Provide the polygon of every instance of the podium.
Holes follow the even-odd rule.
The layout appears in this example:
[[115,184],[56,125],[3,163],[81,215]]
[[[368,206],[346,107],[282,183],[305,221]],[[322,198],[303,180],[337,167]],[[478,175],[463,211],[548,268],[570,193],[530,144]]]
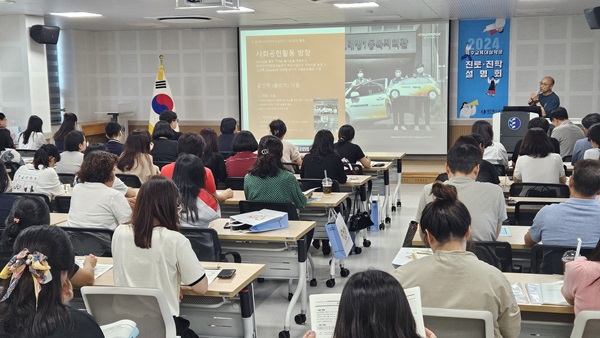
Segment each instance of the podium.
[[509,153],[513,151],[517,142],[522,139],[527,131],[527,126],[530,120],[539,116],[537,113],[534,113],[522,111],[513,111],[507,110],[493,115],[493,121],[494,141],[502,143]]

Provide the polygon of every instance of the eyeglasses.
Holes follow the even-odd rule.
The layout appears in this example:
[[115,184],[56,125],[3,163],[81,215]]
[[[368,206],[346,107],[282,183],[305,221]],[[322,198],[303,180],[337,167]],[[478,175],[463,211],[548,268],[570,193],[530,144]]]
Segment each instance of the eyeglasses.
[[540,85],[543,86],[549,86],[552,84],[548,83],[539,82]]

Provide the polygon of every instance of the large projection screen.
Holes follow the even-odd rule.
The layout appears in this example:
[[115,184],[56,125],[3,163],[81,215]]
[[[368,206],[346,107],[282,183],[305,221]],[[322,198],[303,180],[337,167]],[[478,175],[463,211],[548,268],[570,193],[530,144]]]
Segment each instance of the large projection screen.
[[268,124],[275,119],[282,119],[288,127],[286,139],[298,146],[309,146],[317,130],[330,129],[337,138],[338,127],[350,123],[356,130],[355,142],[367,152],[405,152],[409,154],[445,154],[447,149],[448,115],[448,21],[431,22],[390,23],[365,26],[271,29],[240,28],[240,64],[241,120],[242,129],[252,131],[257,138],[268,133]]

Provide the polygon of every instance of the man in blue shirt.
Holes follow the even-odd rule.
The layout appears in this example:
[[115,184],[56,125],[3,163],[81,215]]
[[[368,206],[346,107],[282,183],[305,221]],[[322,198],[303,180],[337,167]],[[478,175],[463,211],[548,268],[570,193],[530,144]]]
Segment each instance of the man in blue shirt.
[[585,151],[592,148],[592,147],[587,137],[588,132],[592,125],[600,123],[600,114],[596,113],[592,113],[585,116],[582,120],[583,131],[586,137],[579,139],[575,144],[573,149],[572,160],[571,162],[573,166],[578,160],[583,159]]
[[600,227],[598,223],[600,216],[600,205],[595,198],[600,192],[600,162],[595,160],[580,160],[575,164],[573,174],[569,181],[570,197],[565,203],[547,205],[538,212],[529,231],[524,237],[525,245],[530,247],[541,241],[544,245],[576,246],[578,237],[582,239],[582,248],[594,248],[600,237]]
[[542,113],[542,117],[548,117],[552,111],[556,108],[560,106],[560,100],[556,93],[553,92],[553,87],[556,81],[551,77],[546,75],[540,82],[539,92],[532,93],[530,98],[528,104],[532,106],[540,106]]

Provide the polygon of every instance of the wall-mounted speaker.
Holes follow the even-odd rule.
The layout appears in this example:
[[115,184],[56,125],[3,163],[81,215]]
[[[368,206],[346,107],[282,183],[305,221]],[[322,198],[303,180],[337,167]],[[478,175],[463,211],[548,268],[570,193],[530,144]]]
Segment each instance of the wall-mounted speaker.
[[57,44],[58,39],[60,30],[60,27],[56,26],[40,25],[35,25],[30,27],[30,37],[38,43],[43,44]]
[[600,7],[597,7],[593,8],[585,9],[584,12],[587,21],[590,28],[591,29],[600,29]]

